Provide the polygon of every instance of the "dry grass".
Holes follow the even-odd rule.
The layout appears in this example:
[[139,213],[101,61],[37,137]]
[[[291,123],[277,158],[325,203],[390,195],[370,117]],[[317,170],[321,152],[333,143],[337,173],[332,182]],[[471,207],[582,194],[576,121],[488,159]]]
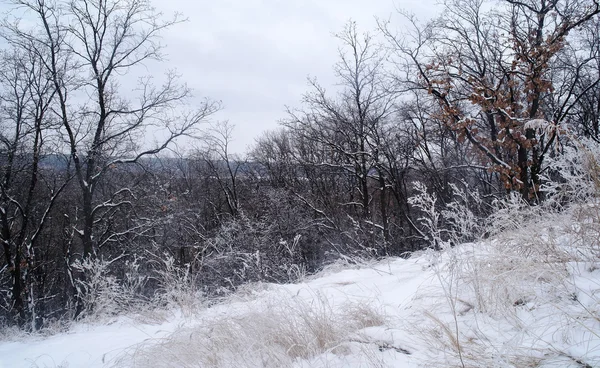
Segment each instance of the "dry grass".
[[343,354],[345,350],[343,346],[349,339],[351,335],[364,328],[385,324],[385,316],[380,311],[370,305],[353,303],[335,307],[322,295],[318,294],[308,299],[303,299],[296,296],[283,295],[263,301],[258,300],[252,303],[247,310],[235,312],[227,311],[221,315],[217,314],[194,327],[180,329],[167,339],[149,341],[133,348],[113,363],[118,367],[246,367],[290,367],[295,361],[310,359],[324,353]]
[[[597,313],[600,297],[593,292],[600,289],[592,274],[598,258],[598,225],[600,217],[596,206],[585,205],[559,215],[551,215],[521,224],[519,228],[498,235],[492,240],[463,246],[446,251],[453,256],[444,256],[439,271],[442,282],[452,282],[456,291],[445,304],[425,314],[426,322],[417,330],[426,345],[433,346],[441,353],[432,355],[428,362],[429,366],[450,367],[552,367],[565,366],[590,367],[599,364],[600,335],[597,329],[600,325]],[[452,305],[461,307],[452,309]],[[572,351],[578,352],[574,357]]]

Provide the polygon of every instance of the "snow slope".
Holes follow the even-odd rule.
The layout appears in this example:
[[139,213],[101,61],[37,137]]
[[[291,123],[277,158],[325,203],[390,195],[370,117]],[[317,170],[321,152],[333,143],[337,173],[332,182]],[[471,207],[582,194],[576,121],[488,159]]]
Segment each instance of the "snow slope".
[[145,323],[138,318],[122,317],[107,325],[79,324],[68,332],[48,337],[29,337],[14,341],[0,342],[0,367],[250,367],[575,367],[579,368],[600,367],[600,260],[597,246],[582,236],[582,226],[570,214],[548,220],[542,225],[535,223],[488,241],[458,246],[440,253],[424,252],[407,259],[387,259],[377,263],[331,268],[301,283],[285,285],[257,284],[246,287],[226,302],[185,315],[173,314],[161,323]]
[[[335,315],[334,310],[354,304],[357,308],[362,306],[375,308],[377,314],[385,315],[384,319],[401,318],[412,314],[411,302],[420,286],[432,284],[432,271],[423,271],[422,260],[391,259],[365,268],[347,269],[301,283],[289,285],[257,285],[245,295],[239,294],[229,303],[206,309],[191,317],[176,316],[164,323],[155,325],[141,323],[134,319],[123,317],[109,325],[81,324],[69,332],[45,338],[31,338],[21,341],[0,343],[0,367],[103,367],[119,363],[114,360],[121,353],[126,352],[137,344],[159,342],[176,330],[199,325],[214,318],[221,318],[259,311],[269,314],[269,309],[276,304],[291,306],[290,300],[293,304],[314,307],[318,300]],[[412,351],[414,344],[409,336],[397,336],[397,340],[392,339],[396,332],[383,327],[372,327],[356,334],[355,340],[365,340],[375,348],[378,340],[390,345],[382,354],[404,366],[414,360],[412,356],[396,352],[393,346]],[[315,360],[338,360],[342,366],[351,361],[360,362],[363,357],[325,355]]]

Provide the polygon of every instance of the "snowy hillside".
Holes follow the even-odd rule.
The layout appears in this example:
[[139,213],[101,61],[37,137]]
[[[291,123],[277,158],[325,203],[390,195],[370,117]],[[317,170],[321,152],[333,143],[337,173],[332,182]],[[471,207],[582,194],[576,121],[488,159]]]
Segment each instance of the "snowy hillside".
[[331,267],[302,283],[286,285],[256,284],[245,288],[222,304],[181,313],[149,312],[136,317],[122,317],[107,324],[79,324],[67,332],[48,337],[25,337],[15,340],[7,331],[0,346],[0,367],[329,367],[600,367],[600,269],[597,207],[588,205],[560,215],[546,216],[481,242],[465,244],[439,252],[424,252],[407,259],[387,259],[377,263]]

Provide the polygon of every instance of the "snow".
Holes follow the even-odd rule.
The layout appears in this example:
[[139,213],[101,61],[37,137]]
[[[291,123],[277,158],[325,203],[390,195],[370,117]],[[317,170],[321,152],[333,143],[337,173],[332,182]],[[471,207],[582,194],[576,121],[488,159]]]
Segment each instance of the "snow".
[[408,259],[392,258],[370,263],[330,267],[300,283],[283,285],[263,284],[248,285],[224,302],[189,313],[166,312],[167,318],[153,316],[119,317],[107,324],[79,323],[66,332],[47,337],[29,337],[0,342],[0,368],[27,367],[159,367],[204,366],[209,358],[221,367],[255,366],[276,367],[440,367],[457,366],[482,367],[591,367],[600,365],[600,262],[593,257],[573,258],[570,253],[581,254],[581,243],[573,240],[576,235],[565,233],[573,226],[567,217],[560,220],[551,219],[545,229],[538,224],[494,239],[462,245],[440,253],[424,251]]
[[[110,366],[116,357],[130,348],[145,341],[160,340],[183,326],[187,327],[215,315],[236,315],[253,308],[252,304],[259,304],[269,300],[284,298],[300,298],[310,303],[316,298],[323,298],[329,301],[332,308],[340,307],[350,301],[375,304],[382,307],[385,311],[398,317],[410,314],[411,300],[420,286],[431,282],[432,272],[422,272],[422,266],[419,260],[391,259],[366,268],[348,269],[301,283],[288,285],[265,285],[266,290],[255,289],[249,292],[252,300],[234,301],[209,308],[192,317],[181,316],[171,317],[169,321],[157,325],[141,323],[131,318],[121,317],[109,325],[82,324],[77,326],[70,331],[45,338],[28,338],[22,341],[0,343],[0,367],[56,367],[60,366],[77,367],[101,367]],[[382,327],[371,327],[363,331],[364,334],[394,346],[398,343],[394,338],[404,341],[407,350],[414,348],[409,339],[405,339],[396,332]],[[313,367],[320,362],[327,362],[329,367],[344,366],[350,361],[361,362],[361,357],[339,357],[334,354],[329,353],[301,363],[300,367]],[[396,361],[406,363],[410,362],[410,357],[389,348],[383,351],[382,355]],[[250,296],[237,296],[247,300]]]
[[28,338],[22,341],[0,343],[0,368],[19,367],[102,367],[129,346],[142,342],[148,339],[155,339],[165,337],[182,323],[181,318],[174,318],[167,322],[157,325],[141,323],[133,319],[123,317],[107,325],[81,324],[75,327],[71,331],[45,338]]

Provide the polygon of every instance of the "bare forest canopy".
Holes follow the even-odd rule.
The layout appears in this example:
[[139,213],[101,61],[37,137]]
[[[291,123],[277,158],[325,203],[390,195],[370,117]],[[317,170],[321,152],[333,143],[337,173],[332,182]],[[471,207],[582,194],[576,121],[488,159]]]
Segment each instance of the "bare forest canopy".
[[[542,189],[546,180],[561,180],[561,172],[547,169],[547,161],[584,140],[600,140],[600,6],[597,0],[443,0],[440,16],[422,23],[409,13],[400,13],[402,24],[380,21],[378,30],[364,34],[353,21],[338,33],[339,59],[333,68],[339,84],[333,93],[312,79],[299,109],[289,109],[278,130],[264,133],[245,156],[231,153],[232,125],[211,119],[221,106],[209,96],[200,104],[175,72],[139,78],[134,92],[122,90],[124,76],[143,72],[146,64],[164,62],[160,33],[183,20],[158,14],[147,0],[13,0],[9,2],[23,19],[10,14],[1,22],[0,85],[0,236],[2,255],[0,266],[0,323],[35,331],[57,321],[89,317],[99,309],[99,292],[124,296],[123,309],[143,303],[165,303],[167,281],[177,280],[207,297],[224,294],[250,281],[286,282],[315,271],[336,258],[397,256],[431,246],[419,222],[423,212],[410,199],[424,187],[412,185],[420,181],[443,208],[460,189],[483,222],[496,200],[515,194],[532,205],[543,203],[547,194]],[[176,144],[184,139],[196,148],[182,153]],[[435,226],[452,227],[441,219]]]

